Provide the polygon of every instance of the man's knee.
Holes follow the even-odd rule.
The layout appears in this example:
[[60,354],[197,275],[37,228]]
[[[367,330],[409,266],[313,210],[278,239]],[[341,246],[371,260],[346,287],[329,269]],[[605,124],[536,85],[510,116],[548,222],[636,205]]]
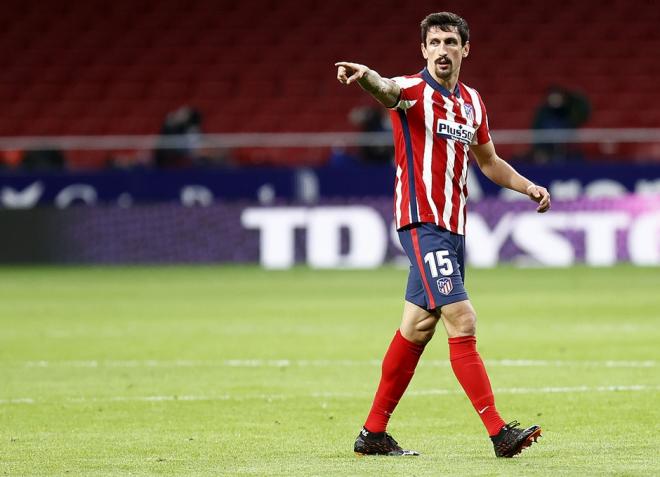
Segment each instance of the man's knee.
[[436,313],[427,311],[417,306],[406,302],[404,310],[404,314],[400,330],[404,338],[416,344],[423,345],[427,344],[432,338],[434,334],[439,317]]
[[456,322],[456,330],[460,335],[467,336],[472,336],[476,335],[476,315],[473,311],[469,311],[458,315]]
[[438,319],[432,315],[429,315],[429,317],[408,327],[404,331],[402,325],[402,332],[405,338],[417,344],[424,345],[428,343],[432,338],[435,332],[437,321]]
[[476,314],[474,309],[468,301],[445,306],[441,309],[441,314],[450,337],[465,336],[472,336],[476,334]]

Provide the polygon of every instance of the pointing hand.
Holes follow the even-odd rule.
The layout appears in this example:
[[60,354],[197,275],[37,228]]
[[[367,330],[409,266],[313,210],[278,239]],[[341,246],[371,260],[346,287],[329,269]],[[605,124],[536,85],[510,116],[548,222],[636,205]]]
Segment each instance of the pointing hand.
[[340,83],[348,85],[362,78],[366,75],[369,70],[367,66],[355,63],[347,62],[338,62],[334,65],[338,67],[337,74],[337,78]]

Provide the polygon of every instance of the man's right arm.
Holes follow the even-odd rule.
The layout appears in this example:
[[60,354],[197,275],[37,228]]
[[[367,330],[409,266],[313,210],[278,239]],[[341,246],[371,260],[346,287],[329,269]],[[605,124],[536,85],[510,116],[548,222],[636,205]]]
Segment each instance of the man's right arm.
[[400,86],[393,80],[381,77],[377,72],[368,68],[367,66],[355,63],[345,62],[339,62],[334,65],[338,67],[337,74],[337,79],[343,84],[347,85],[357,81],[361,87],[387,108],[392,108],[398,103],[401,92]]

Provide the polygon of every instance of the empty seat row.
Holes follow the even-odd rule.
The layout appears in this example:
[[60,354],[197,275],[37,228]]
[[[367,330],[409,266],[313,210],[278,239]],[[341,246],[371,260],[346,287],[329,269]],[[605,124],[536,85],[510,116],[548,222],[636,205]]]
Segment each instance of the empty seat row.
[[[383,0],[377,10],[365,3],[310,0],[303,9],[295,0],[212,1],[144,0],[133,2],[90,2],[75,0],[61,3],[7,0],[0,23],[0,98],[5,112],[0,120],[0,135],[67,134],[157,133],[166,113],[186,103],[199,108],[204,118],[203,129],[209,132],[250,131],[339,131],[356,129],[347,116],[352,107],[369,102],[362,90],[337,84],[333,62],[344,59],[366,63],[388,76],[417,72],[425,65],[419,51],[418,23],[424,15],[439,8],[436,1],[422,0],[412,4],[403,0]],[[463,80],[479,89],[487,104],[493,128],[526,128],[549,86],[558,84],[584,92],[592,101],[591,127],[660,127],[660,91],[656,85],[660,64],[651,53],[660,49],[660,10],[647,0],[556,1],[550,6],[543,0],[520,0],[508,2],[463,2],[455,8],[471,22],[472,51],[463,68]]]

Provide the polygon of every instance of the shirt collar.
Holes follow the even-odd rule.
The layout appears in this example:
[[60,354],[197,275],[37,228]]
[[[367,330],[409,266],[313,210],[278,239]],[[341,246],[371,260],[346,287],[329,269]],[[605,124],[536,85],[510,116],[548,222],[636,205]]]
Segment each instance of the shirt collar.
[[[422,71],[422,78],[436,91],[447,97],[451,96],[452,93],[446,88],[436,81],[430,73],[426,67]],[[460,98],[460,91],[458,83],[457,83],[454,89],[454,95]]]

